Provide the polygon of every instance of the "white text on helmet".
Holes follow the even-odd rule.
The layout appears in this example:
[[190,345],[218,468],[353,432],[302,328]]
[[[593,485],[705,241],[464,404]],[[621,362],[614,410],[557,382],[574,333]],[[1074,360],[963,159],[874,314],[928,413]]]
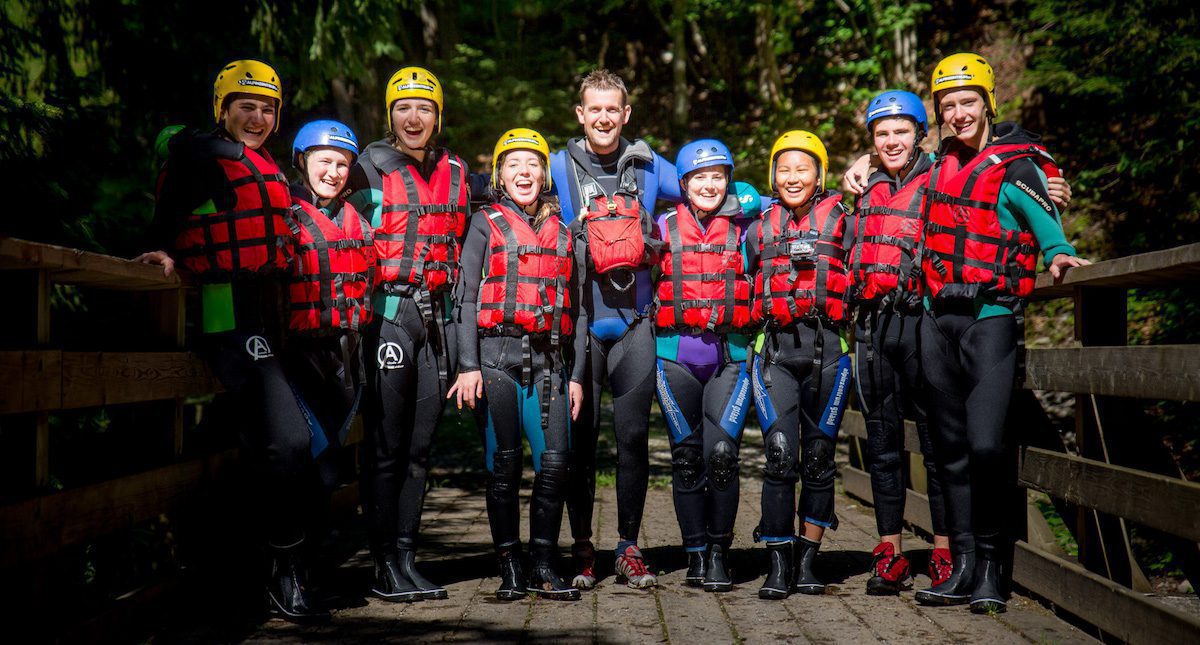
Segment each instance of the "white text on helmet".
[[247,86],[253,86],[266,88],[276,92],[280,91],[278,86],[268,82],[251,79],[240,79],[238,82],[239,85]]
[[431,85],[414,82],[409,82],[405,83],[397,84],[396,89],[397,91],[410,90],[423,90],[432,92],[436,89]]
[[942,77],[935,79],[935,84],[940,84],[945,82],[961,80],[972,80],[975,76],[972,74],[956,74]]

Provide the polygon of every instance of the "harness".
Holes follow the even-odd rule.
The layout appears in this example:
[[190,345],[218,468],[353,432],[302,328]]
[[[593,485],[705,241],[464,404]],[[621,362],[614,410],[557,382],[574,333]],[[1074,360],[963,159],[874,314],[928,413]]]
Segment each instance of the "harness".
[[[612,195],[606,193],[598,181],[588,173],[572,155],[566,154],[572,181],[578,192],[579,219],[582,220],[581,232],[588,245],[588,257],[596,273],[603,275],[621,269],[636,269],[643,264],[645,246],[642,224],[641,192],[636,169],[633,163],[627,164],[621,173],[618,188]],[[632,277],[628,284],[618,285],[611,274],[609,279],[618,290],[625,291],[633,285]]]
[[247,272],[272,272],[285,270],[291,261],[292,235],[287,220],[291,202],[290,191],[286,179],[268,153],[242,146],[242,157],[236,159],[216,158],[225,177],[226,185],[234,194],[234,202],[230,210],[208,213],[193,212],[186,217],[175,244],[183,263],[191,271],[211,278],[220,278]]
[[756,278],[754,320],[782,327],[803,319],[814,319],[837,326],[846,321],[848,281],[843,240],[847,210],[839,194],[833,194],[816,203],[807,215],[795,220],[790,210],[785,217],[783,205],[775,203],[762,221],[759,251],[761,270]]
[[740,230],[730,216],[713,216],[706,229],[702,230],[694,215],[682,203],[664,219],[669,245],[660,258],[661,277],[656,292],[656,323],[658,327],[697,331],[713,331],[723,333],[748,326],[751,319],[751,286],[743,268],[744,261],[739,246]]
[[325,336],[342,330],[359,331],[372,319],[370,295],[375,275],[375,254],[370,228],[361,216],[351,205],[342,203],[340,226],[309,202],[297,199],[293,203],[290,223],[297,242],[295,248],[298,261],[289,282],[289,329],[294,332]]

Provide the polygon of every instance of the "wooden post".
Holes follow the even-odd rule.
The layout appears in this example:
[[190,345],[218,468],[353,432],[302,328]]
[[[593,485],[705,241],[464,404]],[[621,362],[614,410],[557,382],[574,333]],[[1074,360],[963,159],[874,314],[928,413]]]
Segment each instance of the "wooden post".
[[[1133,558],[1124,521],[1120,518],[1080,507],[1076,512],[1075,535],[1079,548],[1079,562],[1087,569],[1135,590],[1150,590],[1149,583]],[[1077,287],[1075,291],[1075,337],[1083,346],[1122,346],[1127,344],[1127,291],[1121,288]],[[1103,435],[1106,427],[1115,432],[1124,432],[1132,417],[1128,403],[1116,398],[1076,393],[1076,440],[1081,456],[1110,463],[1108,445]]]

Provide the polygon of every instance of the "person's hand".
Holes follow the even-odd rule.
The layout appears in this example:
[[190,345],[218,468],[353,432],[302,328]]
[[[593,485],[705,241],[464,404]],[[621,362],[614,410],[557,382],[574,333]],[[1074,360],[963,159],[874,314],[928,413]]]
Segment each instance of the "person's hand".
[[571,421],[576,421],[582,408],[583,400],[583,385],[572,380],[568,387],[570,406]]
[[865,192],[866,187],[870,172],[870,155],[863,155],[856,160],[844,174],[841,187],[844,192],[856,195],[860,195]]
[[1089,260],[1060,253],[1053,258],[1048,268],[1049,273],[1052,275],[1056,284],[1061,282],[1069,268],[1090,265],[1091,263]]
[[474,410],[477,400],[483,397],[483,381],[481,371],[475,370],[467,372],[460,373],[447,394],[447,399],[456,398],[457,408],[461,410],[464,403]]
[[1049,177],[1047,181],[1047,185],[1050,198],[1060,211],[1068,206],[1072,197],[1072,191],[1069,183],[1064,177]]
[[148,264],[158,265],[163,266],[164,276],[169,277],[174,273],[175,262],[164,250],[155,251],[144,253],[134,258],[131,261]]

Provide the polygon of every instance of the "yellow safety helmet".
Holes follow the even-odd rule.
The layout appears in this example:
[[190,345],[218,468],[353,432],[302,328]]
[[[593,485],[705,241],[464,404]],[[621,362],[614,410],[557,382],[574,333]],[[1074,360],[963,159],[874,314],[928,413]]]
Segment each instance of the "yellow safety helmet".
[[957,53],[942,59],[935,67],[931,77],[930,88],[936,120],[940,126],[944,121],[938,105],[938,93],[946,90],[962,88],[974,88],[982,91],[986,99],[990,117],[996,117],[997,107],[995,92],[995,75],[993,69],[983,56],[973,53]]
[[828,154],[825,146],[817,136],[810,132],[802,130],[792,130],[785,133],[778,138],[774,144],[771,152],[768,182],[769,190],[774,192],[776,188],[774,176],[776,161],[781,153],[791,150],[798,150],[813,155],[819,161],[820,173],[817,184],[818,193],[823,187],[828,165]]
[[213,100],[213,108],[214,120],[219,124],[226,99],[232,94],[237,93],[251,94],[276,99],[276,116],[273,132],[278,131],[281,121],[280,116],[282,105],[282,93],[281,82],[277,73],[272,67],[260,61],[246,59],[231,62],[219,72],[214,83]]
[[389,129],[392,129],[391,116],[392,105],[398,100],[409,98],[425,99],[433,102],[437,110],[437,121],[435,133],[440,133],[442,121],[443,103],[443,90],[441,84],[435,75],[425,68],[412,66],[402,68],[393,74],[388,82],[385,93],[385,109],[388,115]]
[[541,155],[546,165],[545,185],[543,187],[543,192],[548,192],[552,186],[552,179],[549,172],[549,165],[550,149],[544,137],[536,131],[528,128],[515,128],[507,131],[500,137],[494,148],[492,159],[492,188],[501,189],[498,169],[501,157],[506,153],[517,150],[529,150]]

